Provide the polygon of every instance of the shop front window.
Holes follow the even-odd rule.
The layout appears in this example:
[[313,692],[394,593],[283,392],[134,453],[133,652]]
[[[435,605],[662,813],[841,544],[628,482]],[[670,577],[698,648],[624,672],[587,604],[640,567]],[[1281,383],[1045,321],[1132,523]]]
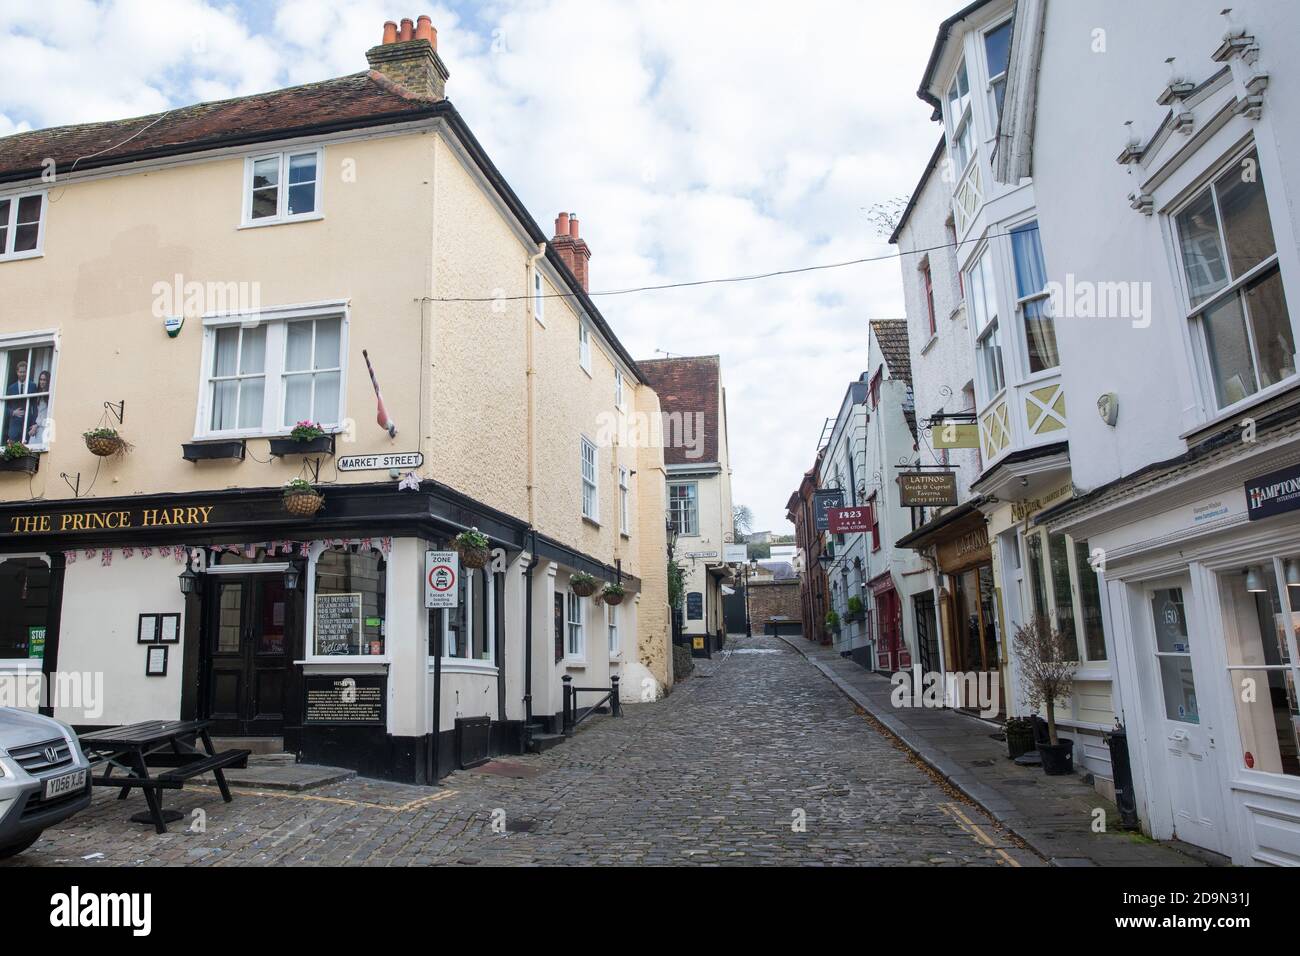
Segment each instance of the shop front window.
[[1297,672],[1295,647],[1300,631],[1300,555],[1292,555],[1219,575],[1225,622],[1229,678],[1236,711],[1242,751],[1241,758],[1246,769],[1300,777],[1300,708],[1297,704]]
[[316,562],[313,608],[313,655],[320,657],[353,656],[378,656],[385,654],[386,562],[380,554],[372,550],[357,550],[344,546],[325,550]]
[[1028,606],[1035,616],[1046,618],[1061,631],[1067,648],[1073,659],[1083,663],[1098,663],[1108,660],[1102,619],[1100,591],[1095,571],[1090,562],[1090,551],[1086,540],[1076,540],[1067,535],[1036,529],[1025,536],[1025,560],[1029,587]]
[[489,665],[495,664],[495,640],[499,622],[499,589],[496,575],[480,570],[463,568],[457,587],[457,604],[455,608],[430,610],[428,622],[429,646],[428,653],[431,658],[438,653],[438,638],[442,639],[443,660],[477,662]]
[[47,564],[40,558],[9,558],[0,563],[0,606],[6,610],[0,616],[0,660],[39,660],[43,658],[47,620],[50,572]]

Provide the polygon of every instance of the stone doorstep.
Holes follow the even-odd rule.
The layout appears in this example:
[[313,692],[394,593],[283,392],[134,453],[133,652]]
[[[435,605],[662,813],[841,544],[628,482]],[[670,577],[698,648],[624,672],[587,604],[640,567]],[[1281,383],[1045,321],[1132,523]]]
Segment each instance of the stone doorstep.
[[[1083,866],[1096,865],[1093,861],[1071,856],[1057,855],[1058,848],[1047,846],[1039,833],[1034,832],[1032,822],[1028,820],[998,791],[976,780],[970,770],[954,763],[945,756],[929,754],[908,736],[909,727],[892,715],[878,712],[867,698],[818,660],[811,657],[796,643],[778,635],[784,641],[799,652],[847,697],[884,726],[913,754],[984,811],[1001,826],[1016,836],[1053,866]],[[1181,852],[1181,848],[1171,847],[1176,852]]]
[[[316,789],[357,777],[356,771],[344,768],[293,762],[293,756],[288,754],[280,755],[251,755],[246,769],[228,769],[223,772],[228,785],[244,788],[301,791]],[[209,774],[194,778],[195,782],[210,786],[216,786],[215,776]]]

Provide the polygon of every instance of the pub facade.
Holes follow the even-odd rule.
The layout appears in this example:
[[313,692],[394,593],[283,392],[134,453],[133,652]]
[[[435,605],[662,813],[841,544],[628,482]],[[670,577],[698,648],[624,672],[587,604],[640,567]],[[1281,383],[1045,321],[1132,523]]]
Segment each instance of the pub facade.
[[[0,485],[0,675],[12,685],[43,674],[40,707],[81,729],[150,719],[207,718],[221,736],[266,738],[303,760],[346,766],[375,777],[424,782],[495,753],[521,751],[561,722],[563,677],[582,687],[620,687],[624,699],[655,700],[671,685],[662,448],[626,439],[628,418],[659,416],[658,398],[586,292],[590,249],[567,213],[548,238],[506,183],[443,92],[448,73],[428,18],[387,25],[365,72],[292,89],[174,110],[164,125],[149,118],[28,132],[0,141],[0,214],[34,218],[0,253],[9,306],[0,318],[5,438]],[[490,557],[481,568],[460,562],[455,537],[470,530],[486,536]],[[103,694],[72,700],[51,692],[62,674],[83,673]],[[435,600],[427,583],[438,562],[455,571]],[[43,157],[56,159],[55,182],[41,178]],[[306,511],[292,501],[296,490],[318,501]]]

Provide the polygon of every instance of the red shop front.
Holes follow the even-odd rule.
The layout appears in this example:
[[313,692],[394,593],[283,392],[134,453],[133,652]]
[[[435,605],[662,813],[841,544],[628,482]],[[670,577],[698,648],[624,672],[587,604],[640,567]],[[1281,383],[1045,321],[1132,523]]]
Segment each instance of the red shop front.
[[876,670],[890,673],[911,668],[911,657],[903,636],[902,625],[901,602],[890,573],[886,572],[868,582],[875,601],[877,626],[876,645]]

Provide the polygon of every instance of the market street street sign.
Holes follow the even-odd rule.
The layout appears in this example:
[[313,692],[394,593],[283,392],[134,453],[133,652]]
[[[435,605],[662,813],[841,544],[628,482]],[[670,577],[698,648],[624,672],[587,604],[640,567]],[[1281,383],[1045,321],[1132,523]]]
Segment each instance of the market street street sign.
[[1257,520],[1295,510],[1300,509],[1300,464],[1258,477],[1245,483],[1248,520]]
[[900,472],[897,479],[900,491],[900,504],[904,507],[927,507],[956,506],[958,502],[956,475],[955,471]]
[[836,508],[828,510],[829,526],[828,530],[833,533],[840,534],[872,531],[873,521],[873,508],[869,505],[864,507]]
[[814,526],[817,531],[829,531],[829,522],[828,513],[829,509],[844,507],[844,493],[842,489],[815,490],[813,503],[814,513]]
[[340,457],[337,461],[337,467],[340,472],[371,470],[405,470],[423,466],[424,460],[422,453],[417,451],[406,453],[390,453],[371,455],[356,455]]

